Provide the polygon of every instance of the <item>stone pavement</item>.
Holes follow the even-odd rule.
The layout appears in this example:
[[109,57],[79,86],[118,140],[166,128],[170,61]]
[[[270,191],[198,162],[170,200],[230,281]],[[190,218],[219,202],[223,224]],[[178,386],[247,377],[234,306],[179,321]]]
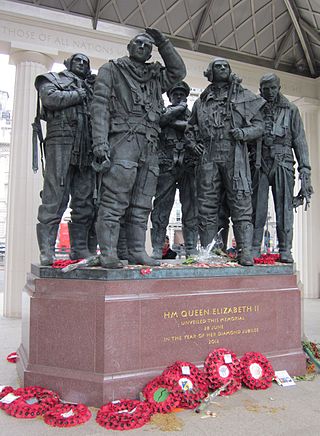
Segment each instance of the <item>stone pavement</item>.
[[[216,417],[212,417],[205,419],[191,411],[184,411],[174,415],[183,421],[183,430],[175,432],[163,432],[149,424],[137,430],[133,430],[128,433],[133,436],[158,436],[167,434],[180,436],[213,436],[217,434],[224,436],[288,436],[310,436],[320,435],[320,374],[312,381],[297,382],[295,386],[289,387],[279,387],[274,383],[272,387],[265,391],[254,391],[244,388],[229,397],[218,397],[215,403],[210,406],[210,410],[216,413]],[[119,435],[119,432],[106,430],[98,425],[95,421],[96,410],[93,409],[93,416],[90,421],[81,426],[66,429],[54,428],[47,425],[41,419],[29,420],[14,419],[0,410],[0,436],[50,436],[59,435],[72,436]],[[21,324],[20,320],[0,317],[0,385],[10,385],[17,388],[19,384],[14,364],[7,363],[6,356],[11,352],[16,351],[20,342],[20,332]],[[320,342],[320,300],[304,300],[304,333],[311,340]],[[0,303],[2,303],[2,293],[0,293]]]

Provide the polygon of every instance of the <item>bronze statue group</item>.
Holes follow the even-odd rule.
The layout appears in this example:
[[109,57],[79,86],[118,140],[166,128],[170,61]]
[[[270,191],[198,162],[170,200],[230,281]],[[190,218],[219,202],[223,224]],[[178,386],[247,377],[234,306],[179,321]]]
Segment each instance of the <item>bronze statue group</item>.
[[[271,185],[276,215],[276,228],[281,263],[292,263],[293,211],[295,204],[309,204],[312,192],[310,163],[304,129],[298,109],[280,93],[280,79],[272,72],[261,77],[259,96],[244,88],[239,77],[233,73],[227,60],[215,58],[204,73],[210,83],[195,102],[191,114],[186,104],[191,89],[183,80],[187,74],[184,62],[169,40],[159,30],[147,28],[144,33],[138,34],[128,44],[128,56],[107,62],[100,68],[97,76],[91,75],[89,58],[78,52],[65,61],[66,70],[59,73],[49,73],[38,76],[35,83],[41,104],[38,116],[48,124],[43,150],[45,162],[44,182],[38,214],[37,234],[41,265],[52,265],[55,260],[55,246],[59,224],[70,200],[71,218],[69,225],[71,259],[86,258],[95,253],[97,242],[100,249],[100,265],[106,268],[122,268],[124,259],[131,264],[158,265],[177,188],[182,208],[182,227],[186,256],[196,256],[198,237],[202,247],[208,246],[231,217],[238,254],[238,262],[244,266],[253,266],[253,257],[259,256],[268,209],[268,194]],[[150,257],[145,250],[147,223],[151,212],[151,236],[153,251]],[[297,162],[301,189],[298,196],[294,198],[295,168]],[[151,56],[153,45],[157,47],[163,62],[147,62]],[[166,109],[162,96],[166,91],[171,104]]]

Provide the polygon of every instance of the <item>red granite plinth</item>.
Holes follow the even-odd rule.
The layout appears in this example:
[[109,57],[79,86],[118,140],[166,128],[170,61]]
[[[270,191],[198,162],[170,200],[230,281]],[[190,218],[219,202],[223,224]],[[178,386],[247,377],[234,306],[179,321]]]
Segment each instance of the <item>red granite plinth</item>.
[[38,385],[58,391],[64,400],[71,402],[82,402],[90,406],[100,406],[108,401],[120,398],[135,398],[146,383],[176,360],[190,361],[201,366],[209,352],[218,347],[231,348],[239,357],[248,351],[259,351],[269,358],[275,370],[285,369],[292,375],[305,374],[305,359],[301,347],[301,314],[300,295],[295,274],[274,275],[270,274],[257,276],[234,276],[195,278],[153,278],[134,280],[89,280],[50,278],[41,278],[31,274],[23,292],[22,343],[18,351],[20,358],[17,364],[18,373],[24,385]]

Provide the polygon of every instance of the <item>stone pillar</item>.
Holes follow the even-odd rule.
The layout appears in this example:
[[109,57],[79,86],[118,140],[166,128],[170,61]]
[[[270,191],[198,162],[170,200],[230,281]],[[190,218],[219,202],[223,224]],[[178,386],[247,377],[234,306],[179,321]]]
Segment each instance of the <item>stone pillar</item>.
[[[300,206],[295,216],[293,250],[293,255],[297,266],[297,270],[300,271],[300,279],[303,285],[304,295],[305,298],[320,298],[320,265],[319,260],[320,238],[319,226],[320,208],[320,197],[319,193],[320,181],[320,150],[319,146],[320,128],[320,101],[316,99],[302,98],[294,102],[299,108],[303,121],[309,148],[310,161],[312,169],[312,184],[315,192],[311,200],[311,205],[307,212]],[[300,185],[297,180],[296,187],[297,192]]]
[[10,62],[16,65],[12,134],[10,150],[9,184],[7,222],[6,260],[5,273],[4,316],[15,317],[21,316],[21,293],[26,280],[26,274],[30,269],[31,262],[38,260],[38,250],[35,230],[37,211],[40,199],[39,195],[42,185],[42,177],[40,169],[36,176],[32,170],[32,129],[31,125],[36,113],[36,93],[34,82],[36,76],[46,72],[51,68],[53,61],[49,56],[38,52],[28,51],[17,51],[11,55]]

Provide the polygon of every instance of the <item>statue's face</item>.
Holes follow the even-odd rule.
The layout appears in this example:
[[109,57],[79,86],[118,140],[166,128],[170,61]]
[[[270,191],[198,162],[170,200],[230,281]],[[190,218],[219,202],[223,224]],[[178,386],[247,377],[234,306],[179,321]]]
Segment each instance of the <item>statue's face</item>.
[[213,75],[213,81],[218,82],[227,82],[231,73],[231,70],[228,62],[224,60],[218,60],[213,63],[212,69]]
[[129,52],[130,58],[138,62],[143,63],[147,61],[150,58],[152,50],[152,43],[150,39],[146,36],[142,35],[139,35],[132,40],[131,40],[128,46],[128,50]]
[[173,106],[175,106],[181,103],[181,102],[185,102],[187,101],[187,97],[185,92],[181,89],[177,88],[170,94],[170,101]]
[[83,55],[79,54],[76,54],[72,60],[71,67],[71,71],[79,77],[84,79],[87,75],[89,71],[89,62],[88,58]]
[[280,90],[280,86],[277,80],[270,80],[270,81],[262,83],[260,90],[262,97],[269,102],[271,102],[275,101],[278,95]]

